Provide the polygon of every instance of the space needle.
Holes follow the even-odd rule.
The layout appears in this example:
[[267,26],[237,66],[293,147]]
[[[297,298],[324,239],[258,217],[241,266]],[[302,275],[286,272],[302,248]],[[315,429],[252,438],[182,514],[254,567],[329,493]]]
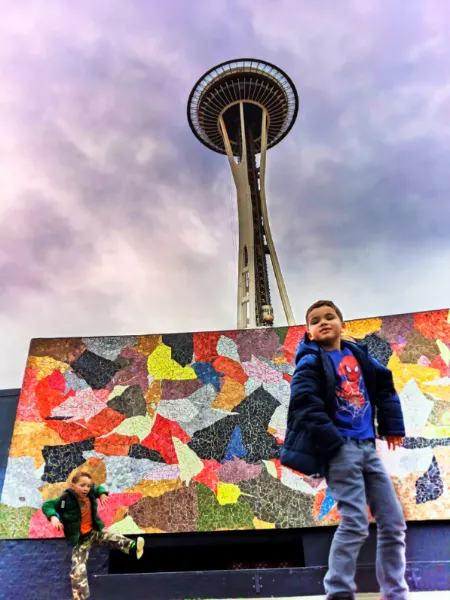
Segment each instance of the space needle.
[[275,278],[288,325],[295,325],[294,318],[270,229],[265,188],[266,162],[267,150],[280,142],[288,133],[294,124],[298,111],[298,96],[293,82],[281,69],[269,63],[253,59],[240,59],[222,63],[211,69],[198,80],[189,96],[187,114],[191,129],[200,142],[213,151],[227,155],[237,192],[239,231],[237,313],[237,327],[241,329],[273,325],[274,317],[268,278],[267,256],[270,257]]

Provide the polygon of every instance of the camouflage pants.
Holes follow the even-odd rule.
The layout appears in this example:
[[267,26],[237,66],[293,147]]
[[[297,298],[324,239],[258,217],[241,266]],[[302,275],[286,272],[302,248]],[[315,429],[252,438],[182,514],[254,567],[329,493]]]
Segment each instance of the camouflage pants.
[[95,544],[107,544],[128,554],[133,540],[129,539],[122,535],[113,532],[106,529],[100,531],[93,531],[81,539],[78,545],[74,549],[72,555],[72,567],[70,575],[74,600],[85,600],[90,596],[86,564],[91,547]]

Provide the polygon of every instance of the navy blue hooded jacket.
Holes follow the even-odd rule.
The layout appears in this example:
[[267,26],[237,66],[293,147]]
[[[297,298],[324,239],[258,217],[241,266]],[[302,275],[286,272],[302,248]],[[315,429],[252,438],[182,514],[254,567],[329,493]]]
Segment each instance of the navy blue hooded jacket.
[[[308,475],[324,475],[326,465],[344,443],[344,439],[335,425],[336,407],[336,391],[337,377],[331,362],[322,348],[305,334],[297,349],[295,359],[296,366],[291,383],[291,392],[286,435],[281,454],[281,464]],[[350,349],[360,366],[372,407],[372,413],[378,424],[377,431],[379,436],[405,436],[405,431],[402,411],[399,398],[395,390],[391,371],[369,355],[366,347],[342,340],[341,347]]]

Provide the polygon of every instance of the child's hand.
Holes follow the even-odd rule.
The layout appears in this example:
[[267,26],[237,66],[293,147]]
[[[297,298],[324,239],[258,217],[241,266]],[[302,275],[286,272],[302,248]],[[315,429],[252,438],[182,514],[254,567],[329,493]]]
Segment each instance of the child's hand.
[[59,531],[63,531],[63,526],[59,519],[56,516],[52,516],[50,520],[51,524],[52,524],[53,528]]
[[102,506],[104,506],[109,503],[109,499],[108,495],[104,494],[102,494],[99,499]]
[[395,451],[396,447],[401,447],[403,442],[403,438],[400,436],[386,436],[387,446],[388,444],[388,449],[391,450]]

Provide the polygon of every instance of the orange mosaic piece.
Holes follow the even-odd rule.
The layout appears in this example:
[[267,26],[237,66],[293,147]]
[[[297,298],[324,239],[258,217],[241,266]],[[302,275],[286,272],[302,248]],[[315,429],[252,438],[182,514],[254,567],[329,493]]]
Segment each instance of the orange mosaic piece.
[[112,433],[110,436],[96,438],[94,445],[95,451],[106,456],[127,456],[131,445],[138,444],[140,439],[136,436],[126,436],[116,433]]
[[125,420],[126,416],[108,407],[105,407],[104,409],[88,421],[87,427],[92,437],[96,436],[105,435],[120,425]]
[[244,371],[241,365],[236,361],[226,357],[220,356],[213,361],[213,365],[217,373],[220,373],[239,383],[244,384],[248,381],[248,375]]
[[231,411],[243,401],[246,397],[245,388],[243,384],[228,377],[224,377],[222,388],[212,405],[212,408]]

